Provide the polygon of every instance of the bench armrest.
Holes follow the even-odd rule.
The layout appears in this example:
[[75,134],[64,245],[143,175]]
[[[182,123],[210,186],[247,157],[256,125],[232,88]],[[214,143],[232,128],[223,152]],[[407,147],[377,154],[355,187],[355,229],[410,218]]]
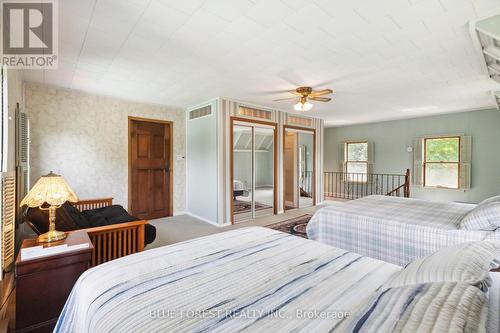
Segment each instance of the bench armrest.
[[143,251],[144,249],[145,225],[149,222],[145,220],[136,221],[123,223],[70,231],[73,232],[86,231],[94,247],[90,266],[92,267],[124,256]]

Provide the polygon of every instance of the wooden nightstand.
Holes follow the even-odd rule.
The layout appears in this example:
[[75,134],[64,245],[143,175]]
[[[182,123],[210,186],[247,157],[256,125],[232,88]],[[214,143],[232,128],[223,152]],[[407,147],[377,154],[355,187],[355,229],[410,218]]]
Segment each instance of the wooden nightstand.
[[[48,244],[42,244],[46,247],[65,244],[72,245],[88,243],[88,247],[72,251],[34,259],[21,261],[21,255],[19,254],[15,263],[16,279],[16,325],[15,332],[51,332],[66,301],[76,281],[83,272],[88,269],[93,247],[86,231],[70,232],[66,239]],[[22,249],[40,245],[35,239],[23,240]]]

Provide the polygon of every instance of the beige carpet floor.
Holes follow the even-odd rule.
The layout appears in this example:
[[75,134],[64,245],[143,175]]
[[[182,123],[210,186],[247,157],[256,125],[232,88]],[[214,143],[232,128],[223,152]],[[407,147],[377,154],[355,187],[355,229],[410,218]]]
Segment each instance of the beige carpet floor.
[[218,227],[202,221],[189,215],[181,215],[153,220],[149,222],[156,227],[157,233],[155,241],[146,247],[146,250],[171,244],[199,237],[244,227],[255,226],[265,226],[279,222],[306,214],[314,214],[314,212],[325,205],[318,205],[318,206],[292,210],[288,211],[283,214],[267,216],[239,223],[234,225],[223,227]]

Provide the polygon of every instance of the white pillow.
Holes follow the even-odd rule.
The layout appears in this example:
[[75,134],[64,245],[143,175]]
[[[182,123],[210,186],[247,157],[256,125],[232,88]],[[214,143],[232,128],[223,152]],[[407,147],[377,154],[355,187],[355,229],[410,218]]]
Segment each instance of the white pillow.
[[500,202],[500,195],[496,195],[498,196],[494,196],[486,199],[480,202],[478,205],[483,205],[494,202]]
[[471,230],[494,231],[500,227],[500,202],[490,202],[485,204],[481,204],[477,206],[464,216],[459,223],[459,229]]
[[452,282],[450,281],[465,282],[475,286],[486,292],[491,284],[491,278],[489,272],[492,268],[498,267],[500,252],[500,242],[484,241],[477,241],[458,244],[450,247],[443,248],[427,256],[415,260],[393,276],[390,281],[386,283],[386,287],[392,287],[431,282]]
[[340,331],[359,332],[427,332],[439,333],[450,332],[486,332],[488,309],[488,301],[486,295],[478,289],[465,283],[453,282],[419,284],[388,289],[379,292],[367,303],[361,309],[356,311],[348,322],[341,324]]

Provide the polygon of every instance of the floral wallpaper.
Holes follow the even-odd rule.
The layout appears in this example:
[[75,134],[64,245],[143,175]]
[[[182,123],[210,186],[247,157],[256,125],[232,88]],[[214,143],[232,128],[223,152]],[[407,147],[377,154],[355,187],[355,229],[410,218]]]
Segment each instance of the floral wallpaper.
[[42,175],[47,173],[51,170],[62,175],[81,199],[113,196],[115,203],[120,204],[127,208],[128,202],[128,116],[174,121],[174,148],[174,215],[185,211],[186,191],[185,192],[186,170],[185,159],[177,160],[177,155],[185,156],[185,111],[181,109],[174,109],[158,105],[152,105],[133,102],[71,90],[35,84],[27,84],[25,88],[25,108],[30,120],[30,146],[31,186]]

